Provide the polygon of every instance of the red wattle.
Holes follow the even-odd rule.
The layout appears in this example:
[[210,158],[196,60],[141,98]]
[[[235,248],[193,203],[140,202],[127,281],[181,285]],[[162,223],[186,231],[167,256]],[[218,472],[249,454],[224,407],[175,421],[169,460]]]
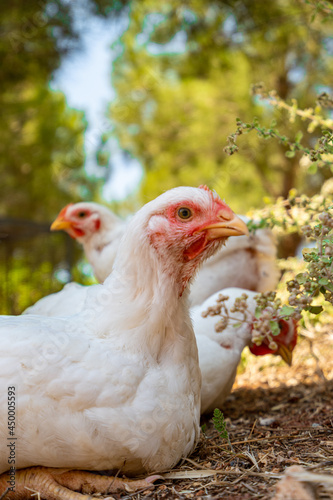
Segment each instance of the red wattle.
[[249,347],[251,353],[257,356],[263,356],[261,355],[271,354],[275,352],[266,345],[265,344],[261,344],[260,347],[254,344]]
[[186,248],[184,252],[184,256],[187,260],[191,260],[201,253],[204,249],[206,247],[207,239],[206,241],[206,236],[204,233],[202,236],[188,247]]
[[73,232],[73,234],[69,233],[71,237],[76,238],[81,237],[85,235],[85,232],[79,228],[72,226],[71,229]]

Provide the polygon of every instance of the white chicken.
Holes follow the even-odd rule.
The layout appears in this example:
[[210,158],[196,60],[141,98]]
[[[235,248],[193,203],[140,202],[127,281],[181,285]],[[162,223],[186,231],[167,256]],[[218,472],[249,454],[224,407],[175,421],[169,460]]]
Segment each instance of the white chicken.
[[[208,413],[217,408],[221,409],[226,398],[230,393],[236,377],[237,367],[240,361],[243,349],[248,345],[254,355],[275,354],[280,355],[286,363],[291,364],[293,350],[297,340],[297,332],[296,325],[291,321],[283,323],[283,328],[280,335],[274,338],[279,348],[275,352],[265,344],[259,347],[251,342],[252,332],[252,325],[256,304],[254,296],[258,293],[238,288],[227,288],[216,293],[204,301],[202,305],[191,308],[191,317],[198,348],[200,369],[202,374],[201,403],[201,413]],[[89,287],[70,283],[60,292],[41,299],[33,308],[42,315],[51,316],[57,313],[62,316],[69,316],[83,311],[85,302]],[[239,312],[233,313],[234,319],[230,320],[228,327],[220,333],[216,333],[215,326],[219,318],[215,316],[202,317],[202,313],[216,304],[216,300],[221,293],[230,297],[226,304],[229,310],[236,298],[244,293],[248,294],[248,324],[243,322],[236,329],[233,325],[239,322],[242,316]]]
[[[229,240],[226,245],[204,263],[191,287],[191,304],[196,305],[201,304],[205,299],[221,289],[232,286],[258,291],[268,291],[274,289],[278,280],[278,273],[275,262],[276,252],[276,246],[272,232],[268,229],[258,229],[253,233]],[[84,251],[97,279],[101,282],[108,276],[111,270],[121,236],[125,230],[126,222],[118,218],[107,208],[99,204],[83,202],[69,205],[63,208],[51,226],[51,230],[65,230],[74,238],[83,245]],[[247,223],[247,217],[241,217]]]
[[92,202],[80,202],[75,204],[70,204],[64,207],[60,212],[57,218],[51,226],[51,230],[65,230],[70,236],[78,241],[82,245],[86,256],[93,269],[96,279],[102,283],[109,275],[113,266],[120,240],[124,233],[128,223],[116,216],[113,212],[103,205]]
[[[181,458],[191,453],[199,437],[200,399],[200,374],[196,344],[188,311],[188,294],[186,286],[202,260],[215,252],[228,236],[246,234],[248,228],[219,198],[206,188],[179,187],[167,192],[145,206],[133,217],[122,239],[112,273],[104,284],[89,287],[82,313],[66,318],[26,316],[0,318],[1,359],[0,368],[0,438],[3,445],[0,449],[0,472],[8,471],[11,453],[17,442],[17,454],[14,459],[16,469],[29,468],[15,475],[13,491],[8,491],[6,499],[26,498],[32,493],[25,488],[39,491],[43,498],[81,500],[89,498],[68,490],[67,486],[75,484],[78,490],[83,483],[91,484],[95,493],[101,479],[84,472],[80,484],[76,474],[69,474],[69,469],[114,470],[135,474],[173,467]],[[16,394],[18,414],[15,428],[8,419],[8,392]],[[0,475],[0,495],[5,492],[14,471]],[[121,481],[108,480],[108,492]],[[59,471],[47,468],[67,468]],[[37,465],[45,468],[30,468]]]
[[[226,398],[230,393],[236,377],[237,369],[243,349],[248,345],[253,354],[258,355],[272,354],[279,355],[290,365],[292,360],[292,353],[297,341],[297,328],[293,320],[280,320],[281,333],[273,338],[278,348],[273,350],[264,342],[260,347],[252,343],[252,323],[257,320],[254,315],[257,304],[254,298],[257,292],[235,288],[226,288],[210,297],[201,305],[191,308],[191,315],[198,348],[200,369],[202,374],[201,403],[201,413],[210,413],[216,408],[221,409]],[[248,307],[246,315],[246,322],[242,321],[243,314],[239,312],[233,312],[228,325],[222,332],[216,333],[215,326],[219,319],[218,315],[203,317],[202,313],[210,307],[215,306],[220,293],[230,298],[225,303],[229,310],[233,306],[235,299],[245,293],[248,297],[247,301]]]

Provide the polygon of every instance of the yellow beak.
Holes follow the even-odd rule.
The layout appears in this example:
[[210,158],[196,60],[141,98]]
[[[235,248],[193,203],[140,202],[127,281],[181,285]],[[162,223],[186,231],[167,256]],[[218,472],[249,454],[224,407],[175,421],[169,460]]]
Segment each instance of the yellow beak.
[[232,218],[228,220],[225,219],[225,214],[220,222],[209,225],[201,229],[200,231],[206,231],[207,239],[210,240],[221,238],[225,238],[230,236],[234,236],[249,235],[249,231],[246,224],[236,215],[234,213]]
[[278,349],[275,354],[279,354],[284,361],[290,366],[292,365],[292,361],[293,353],[291,349],[288,346],[280,344],[278,347]]
[[65,230],[71,227],[72,223],[69,221],[62,218],[56,218],[54,222],[52,224],[50,228],[51,231],[61,230]]

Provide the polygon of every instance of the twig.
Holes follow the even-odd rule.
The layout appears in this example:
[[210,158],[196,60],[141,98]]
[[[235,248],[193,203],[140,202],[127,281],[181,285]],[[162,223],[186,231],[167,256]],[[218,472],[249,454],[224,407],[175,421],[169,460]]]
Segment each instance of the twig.
[[31,497],[36,496],[38,500],[41,500],[40,492],[30,488],[26,486],[25,485],[25,489],[29,490],[30,491],[34,493],[31,496]]
[[[117,470],[116,474],[115,474],[109,488],[110,490],[111,488],[119,474],[120,474],[121,470],[121,468]],[[125,465],[126,461],[125,459],[123,466]]]
[[216,474],[228,476],[228,475],[232,476],[232,475],[236,476],[240,475],[257,477],[264,478],[268,480],[281,478],[284,475],[282,474],[267,473],[263,473],[248,471],[225,471],[215,470]]
[[185,458],[184,461],[186,461],[199,468],[199,469],[206,470],[210,470],[210,469],[204,466],[203,466],[200,464],[189,458]]
[[0,496],[0,500],[4,499],[8,492],[9,492],[9,488],[7,488],[4,493]]
[[240,483],[250,491],[253,493],[256,493],[256,491],[250,486],[243,482],[244,483]]
[[243,452],[243,455],[250,459],[250,460],[253,464],[253,467],[254,465],[259,472],[260,470],[260,469],[254,455],[250,452],[249,448],[247,451]]
[[258,419],[256,419],[253,425],[250,433],[248,439],[250,438],[253,432]]
[[[277,436],[273,436],[265,438],[260,438],[252,439],[248,440],[248,439],[231,443],[232,445],[245,444],[250,442],[254,442],[265,441],[265,440],[269,441],[277,439],[277,440],[282,439],[288,439],[295,438],[299,437],[299,434],[295,435],[291,435]],[[227,446],[227,444],[223,444],[225,445],[216,445],[220,448],[223,448]],[[308,439],[308,437],[305,438]],[[216,447],[215,445],[214,448]]]
[[278,108],[282,108],[288,111],[291,115],[295,114],[299,116],[304,119],[307,119],[311,121],[319,124],[323,127],[329,128],[329,129],[333,130],[333,121],[330,119],[326,119],[319,115],[314,114],[312,107],[305,110],[298,109],[295,99],[293,107],[284,101],[272,91],[268,95],[264,96],[261,93],[261,97],[270,101],[272,105]]
[[148,486],[134,492],[125,496],[122,500],[127,500],[127,499],[139,494],[149,489],[152,489],[154,486],[154,484],[150,484],[152,485],[148,485]]

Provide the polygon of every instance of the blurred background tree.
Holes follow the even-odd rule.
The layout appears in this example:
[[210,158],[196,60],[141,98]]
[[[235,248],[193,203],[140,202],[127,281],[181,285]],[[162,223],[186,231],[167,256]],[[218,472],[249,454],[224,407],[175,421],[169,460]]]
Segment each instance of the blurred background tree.
[[[68,272],[81,253],[76,251],[66,235],[47,235],[49,224],[39,225],[28,223],[29,220],[49,222],[64,204],[87,197],[92,199],[96,186],[85,174],[83,167],[85,162],[84,133],[87,125],[83,112],[69,108],[62,93],[51,90],[50,85],[54,72],[69,53],[80,46],[80,33],[75,24],[73,4],[59,0],[35,0],[29,1],[16,0],[0,5],[0,59],[0,104],[1,108],[0,127],[0,217],[2,221],[0,228],[0,270],[2,277],[0,289],[0,313],[17,313],[47,293],[58,290],[69,277]],[[123,6],[121,1],[92,0],[80,3],[81,16],[107,16],[110,10],[115,14]],[[18,219],[28,219],[25,224]]]
[[[59,67],[64,56],[80,46],[80,33],[75,26],[73,4],[59,0],[33,0],[29,2],[14,0],[13,2],[0,4],[1,37],[0,42],[0,79],[1,83],[0,98],[1,111],[0,126],[1,141],[0,146],[0,214],[5,215],[31,217],[38,220],[47,220],[55,214],[61,205],[82,198],[83,194],[92,196],[92,192],[82,190],[83,185],[89,185],[82,169],[85,160],[84,143],[84,133],[86,126],[84,114],[67,106],[65,96],[60,93],[52,91],[49,87],[54,71]],[[81,15],[89,16],[96,15],[106,16],[110,10],[117,12],[123,3],[119,1],[92,0],[81,3]]]
[[194,0],[181,3],[171,0],[161,3],[149,0],[132,0],[128,27],[120,41],[119,56],[113,67],[113,82],[117,95],[110,108],[110,116],[122,148],[140,160],[147,174],[141,187],[141,200],[145,201],[176,185],[206,183],[217,190],[237,211],[244,212],[251,206],[260,206],[263,197],[288,196],[290,189],[295,187],[310,195],[317,192],[324,180],[332,175],[330,169],[321,169],[315,177],[300,165],[300,154],[286,158],[287,145],[262,141],[253,135],[240,142],[240,154],[229,158],[223,151],[227,136],[234,130],[236,116],[245,121],[258,117],[261,123],[268,124],[274,119],[280,131],[293,138],[300,129],[306,142],[310,140],[306,122],[291,124],[283,114],[250,94],[251,84],[263,81],[268,89],[275,89],[282,99],[296,98],[301,107],[313,106],[320,89],[331,89],[332,59],[333,44],[332,35],[333,22],[324,5],[318,10],[318,3],[304,0],[267,2],[263,0],[223,1]]

